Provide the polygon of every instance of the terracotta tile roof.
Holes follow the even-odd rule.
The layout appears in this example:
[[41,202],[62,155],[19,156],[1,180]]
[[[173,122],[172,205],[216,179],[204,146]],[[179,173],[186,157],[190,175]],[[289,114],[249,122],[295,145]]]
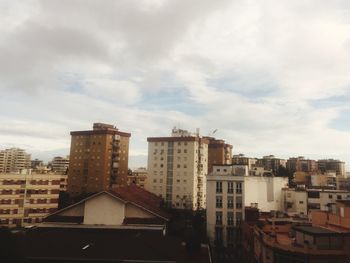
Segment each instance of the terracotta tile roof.
[[128,186],[124,186],[118,187],[112,190],[110,190],[107,192],[127,202],[130,202],[142,207],[168,220],[170,219],[170,215],[162,210],[161,207],[162,199],[154,194],[146,190],[135,185]]

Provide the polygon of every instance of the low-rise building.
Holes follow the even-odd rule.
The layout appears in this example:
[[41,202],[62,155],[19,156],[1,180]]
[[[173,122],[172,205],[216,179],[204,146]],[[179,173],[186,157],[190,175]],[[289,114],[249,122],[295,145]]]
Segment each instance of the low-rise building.
[[313,210],[329,211],[331,205],[336,203],[337,200],[350,200],[350,192],[342,190],[316,189],[296,188],[282,188],[283,196],[283,211],[284,211],[290,214],[295,214],[308,215],[309,212]]
[[334,262],[345,263],[350,261],[350,205],[349,201],[336,201],[334,212],[314,211],[311,212],[311,216],[312,222],[305,222],[293,219],[289,222],[285,220],[277,218],[271,218],[269,220],[260,221],[254,228],[254,256],[257,263],[280,263],[285,262],[308,263],[321,263]]
[[59,192],[66,190],[67,179],[67,175],[51,174],[31,174],[23,172],[22,174],[0,174],[0,225],[11,227],[30,225],[31,224],[41,222],[43,217],[57,210],[59,196]]

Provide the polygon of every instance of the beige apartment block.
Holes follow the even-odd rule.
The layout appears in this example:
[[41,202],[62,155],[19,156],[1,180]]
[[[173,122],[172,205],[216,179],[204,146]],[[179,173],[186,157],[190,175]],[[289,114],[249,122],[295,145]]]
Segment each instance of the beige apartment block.
[[75,131],[71,132],[70,164],[69,163],[68,191],[71,195],[76,196],[81,194],[98,192],[127,184],[128,163],[129,143],[130,133],[122,132],[112,125],[100,123],[94,123],[93,130],[81,131]]
[[9,148],[11,149],[7,149],[0,151],[0,173],[17,173],[24,169],[28,169],[31,168],[31,155],[26,153],[25,150],[18,148]]
[[198,134],[191,134],[183,130],[173,129],[172,137],[151,137],[147,138],[148,142],[148,176],[146,186],[147,190],[163,198],[167,204],[179,209],[190,209],[205,208],[206,204],[206,179],[208,167],[208,140],[200,137]]
[[0,174],[0,225],[9,227],[24,226],[36,223],[41,222],[43,217],[57,210],[58,206],[59,192],[66,190],[67,175],[51,174],[31,174],[29,170],[24,172],[21,174]]

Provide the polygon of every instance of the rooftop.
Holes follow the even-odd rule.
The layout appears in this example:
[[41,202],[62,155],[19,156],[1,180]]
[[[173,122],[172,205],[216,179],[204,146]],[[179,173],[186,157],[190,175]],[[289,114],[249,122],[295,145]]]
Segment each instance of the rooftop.
[[313,226],[294,226],[293,229],[300,232],[307,234],[321,236],[339,235],[338,234],[338,233],[334,231],[330,230],[326,228]]

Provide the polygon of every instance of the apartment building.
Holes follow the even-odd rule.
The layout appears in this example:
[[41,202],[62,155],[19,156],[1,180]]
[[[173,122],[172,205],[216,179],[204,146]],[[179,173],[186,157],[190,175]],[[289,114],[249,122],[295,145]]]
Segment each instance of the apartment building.
[[71,137],[70,161],[69,168],[68,187],[67,191],[74,196],[86,193],[94,193],[127,184],[128,163],[129,143],[130,133],[122,132],[112,125],[100,123],[94,123],[93,130],[81,131],[71,131]]
[[257,161],[257,159],[255,158],[247,157],[243,154],[239,154],[237,155],[233,155],[232,160],[232,165],[247,165],[249,170],[251,170],[255,165]]
[[207,233],[210,243],[216,246],[221,246],[230,247],[237,243],[239,238],[239,227],[245,216],[244,213],[244,196],[245,190],[244,179],[248,172],[246,166],[239,166],[225,165],[217,166],[213,165],[213,173],[209,174],[207,178]]
[[257,161],[256,165],[259,166],[264,167],[265,170],[270,170],[275,174],[277,174],[278,171],[280,166],[286,167],[286,160],[278,158],[277,158],[273,155],[267,155],[269,156],[265,156],[262,158],[257,160]]
[[283,210],[289,214],[293,214],[308,215],[311,211],[315,210],[324,211],[329,211],[331,206],[340,200],[350,200],[350,192],[345,190],[314,189],[296,188],[282,188],[284,202],[283,203],[284,207]]
[[25,150],[18,148],[9,148],[11,149],[7,149],[0,151],[0,173],[17,173],[24,169],[28,169],[31,168],[31,155],[26,153]]
[[336,172],[337,177],[345,178],[345,162],[339,161],[341,160],[328,159],[324,159],[322,160],[318,160],[317,163],[318,170],[324,173],[328,171],[332,171]]
[[313,172],[317,171],[317,162],[314,160],[306,159],[302,156],[297,157],[289,158],[286,163],[286,167],[288,171],[292,174],[296,172]]
[[129,174],[128,175],[128,185],[136,185],[142,188],[145,188],[145,186],[147,178],[148,172],[146,168],[142,167],[131,172],[133,173]]
[[231,164],[232,162],[232,150],[233,146],[229,144],[225,143],[225,141],[220,139],[216,139],[212,137],[203,137],[203,138],[208,140],[209,141],[208,150],[208,174],[212,172],[213,170],[213,165]]
[[59,192],[66,190],[67,175],[51,174],[31,174],[29,169],[21,174],[14,174],[8,173],[0,174],[0,225],[10,227],[23,226],[39,222],[50,213],[55,212],[58,206]]
[[199,132],[192,134],[184,130],[173,128],[171,137],[151,137],[147,138],[148,144],[148,176],[146,186],[147,190],[165,199],[165,202],[175,208],[182,209],[192,209],[205,208],[206,183],[206,179],[208,168],[208,140],[199,136]]
[[242,220],[245,218],[244,209],[245,206],[257,208],[264,212],[269,212],[272,210],[281,210],[283,198],[281,189],[286,186],[288,182],[288,178],[277,177],[249,176],[248,166],[230,165],[219,165],[213,167],[213,173],[209,174],[207,178],[207,231],[209,239],[212,244],[221,244],[225,246],[232,246],[239,238],[239,233],[237,228]]
[[69,156],[63,157],[57,156],[53,158],[51,162],[52,171],[55,172],[64,174],[68,172],[69,164]]

